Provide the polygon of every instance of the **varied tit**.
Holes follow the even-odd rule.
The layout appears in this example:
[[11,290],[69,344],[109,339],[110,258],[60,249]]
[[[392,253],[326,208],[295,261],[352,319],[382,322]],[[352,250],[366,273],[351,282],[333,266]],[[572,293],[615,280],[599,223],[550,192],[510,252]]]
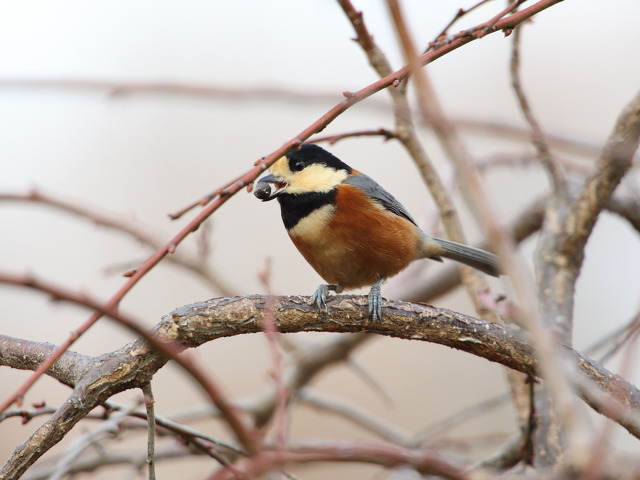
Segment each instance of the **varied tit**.
[[329,289],[339,293],[344,289],[352,289],[372,285],[368,300],[370,316],[374,322],[381,318],[382,308],[380,286],[383,281],[404,269],[414,260],[425,258],[441,261],[442,257],[457,261],[494,276],[499,274],[498,262],[495,255],[479,249],[431,236],[423,232],[403,206],[389,193],[371,178],[352,168],[330,153],[315,144],[303,144],[270,166],[271,173],[258,181],[254,194],[263,201],[278,199],[285,228],[294,244],[306,260],[328,284],[319,286],[311,299],[320,308],[325,307]]

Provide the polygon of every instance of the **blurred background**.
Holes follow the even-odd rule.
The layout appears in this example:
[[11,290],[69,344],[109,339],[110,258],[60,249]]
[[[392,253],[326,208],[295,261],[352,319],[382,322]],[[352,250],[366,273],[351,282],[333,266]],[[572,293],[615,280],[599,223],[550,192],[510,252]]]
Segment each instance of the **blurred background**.
[[[24,194],[34,189],[145,228],[164,244],[190,217],[172,222],[167,216],[249,169],[255,160],[279,147],[341,100],[341,91],[360,89],[377,79],[336,1],[324,0],[124,2],[1,0],[0,17],[0,193]],[[525,26],[522,41],[522,76],[531,104],[546,133],[565,137],[585,146],[580,155],[565,151],[563,156],[591,167],[619,112],[637,92],[640,78],[640,3],[634,0],[584,0],[554,5]],[[205,242],[209,249],[208,263],[225,289],[215,288],[180,267],[163,262],[124,299],[122,309],[152,326],[176,307],[231,292],[242,295],[265,292],[257,274],[270,262],[270,286],[276,294],[311,294],[321,281],[288,240],[276,202],[263,204],[243,190],[179,248],[195,253]],[[379,337],[369,342],[353,357],[391,397],[380,396],[353,368],[330,368],[311,384],[314,390],[340,397],[411,432],[427,428],[470,406],[507,391],[501,367],[440,346]],[[38,204],[0,202],[0,270],[30,274],[105,300],[124,283],[120,274],[147,258],[152,250],[115,231]],[[477,161],[519,156],[532,151],[527,142],[468,127],[488,123],[525,127],[509,83],[510,40],[498,32],[457,50],[427,67],[446,112],[455,120],[468,122],[459,130]],[[575,347],[582,349],[629,320],[637,313],[640,248],[637,233],[616,217],[603,215],[590,241],[576,299]],[[354,167],[371,175],[393,193],[429,232],[437,228],[433,203],[409,157],[398,144],[364,136],[325,147]],[[88,316],[88,312],[27,290],[1,285],[2,334],[59,344]],[[219,340],[196,351],[232,396],[245,397],[262,391],[269,383],[270,362],[265,337],[258,335]],[[546,178],[537,166],[524,164],[517,168],[493,168],[486,177],[495,205],[506,220],[547,190]],[[506,405],[434,440],[453,450],[476,448],[484,456],[515,430],[513,411]],[[475,2],[431,2],[408,0],[402,2],[418,45],[427,46],[459,9]],[[160,371],[154,384],[158,414],[169,416],[206,402],[178,370],[170,366]],[[302,407],[293,413],[292,437],[368,439],[373,436],[332,417]],[[340,115],[322,134],[394,126],[384,91]],[[384,1],[358,2],[368,26],[396,69],[403,64]],[[73,350],[94,356],[116,349],[134,337],[103,319],[74,345]],[[325,465],[297,470],[303,478],[370,478],[376,469],[366,466]],[[24,425],[14,419],[0,424],[0,456],[3,462],[43,419]],[[65,399],[69,389],[43,378],[25,399],[26,405],[43,400],[54,406]],[[439,269],[440,265],[424,262],[386,284],[382,295],[401,299],[403,287],[419,280],[422,269]],[[421,131],[425,147],[447,180],[452,170],[430,131]],[[4,398],[25,380],[29,373],[0,369],[0,392]],[[453,33],[489,18],[504,5],[492,2],[455,25]],[[464,292],[438,298],[438,306],[475,314]],[[198,478],[211,470],[210,460],[189,461],[191,471],[177,465],[184,478]],[[482,231],[457,198],[469,239],[480,240]],[[536,241],[527,241],[521,250],[530,264]],[[202,428],[215,437],[225,432],[215,423]],[[616,439],[622,448],[638,448],[621,433]],[[315,342],[317,335],[295,335],[295,342]],[[637,169],[622,188],[638,187]],[[509,292],[509,285],[503,280],[492,283],[497,291]],[[117,398],[126,403],[140,394],[131,391]],[[147,438],[141,434],[136,445],[143,449]],[[489,442],[486,433],[505,432]],[[637,370],[627,376],[639,380]]]

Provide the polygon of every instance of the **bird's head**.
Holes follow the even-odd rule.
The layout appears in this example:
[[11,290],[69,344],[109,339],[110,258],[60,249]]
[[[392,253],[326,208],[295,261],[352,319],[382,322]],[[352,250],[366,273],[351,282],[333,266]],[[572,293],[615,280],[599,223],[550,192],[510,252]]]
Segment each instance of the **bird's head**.
[[[344,181],[353,169],[330,153],[315,144],[303,144],[275,162],[270,168],[270,174],[260,178],[254,190],[254,194],[263,201],[269,201],[283,194],[297,195],[314,192],[328,192]],[[273,184],[275,189],[270,188]]]

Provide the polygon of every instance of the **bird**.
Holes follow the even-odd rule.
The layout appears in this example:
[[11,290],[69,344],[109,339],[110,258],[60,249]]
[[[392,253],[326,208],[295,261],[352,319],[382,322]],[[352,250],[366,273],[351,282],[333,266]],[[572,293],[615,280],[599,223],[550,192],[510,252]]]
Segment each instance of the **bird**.
[[403,205],[391,194],[370,177],[351,167],[326,150],[315,144],[303,143],[272,164],[267,175],[259,179],[254,188],[254,195],[264,202],[278,199],[282,220],[292,242],[305,259],[326,283],[318,286],[310,301],[320,309],[325,309],[329,290],[338,294],[345,290],[371,286],[368,298],[369,316],[374,324],[382,318],[381,284],[404,269],[415,260],[426,258],[439,261],[445,258],[459,262],[493,276],[499,276],[500,270],[497,256],[480,249],[433,236],[422,231]]

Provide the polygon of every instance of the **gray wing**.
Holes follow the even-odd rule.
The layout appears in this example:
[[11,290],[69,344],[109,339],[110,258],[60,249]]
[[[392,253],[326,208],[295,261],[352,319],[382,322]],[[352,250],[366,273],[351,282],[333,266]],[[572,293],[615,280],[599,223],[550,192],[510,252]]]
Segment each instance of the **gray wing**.
[[405,208],[397,199],[371,178],[365,174],[359,173],[348,177],[343,183],[355,186],[363,191],[371,198],[380,204],[389,211],[406,219],[415,225],[417,225]]

